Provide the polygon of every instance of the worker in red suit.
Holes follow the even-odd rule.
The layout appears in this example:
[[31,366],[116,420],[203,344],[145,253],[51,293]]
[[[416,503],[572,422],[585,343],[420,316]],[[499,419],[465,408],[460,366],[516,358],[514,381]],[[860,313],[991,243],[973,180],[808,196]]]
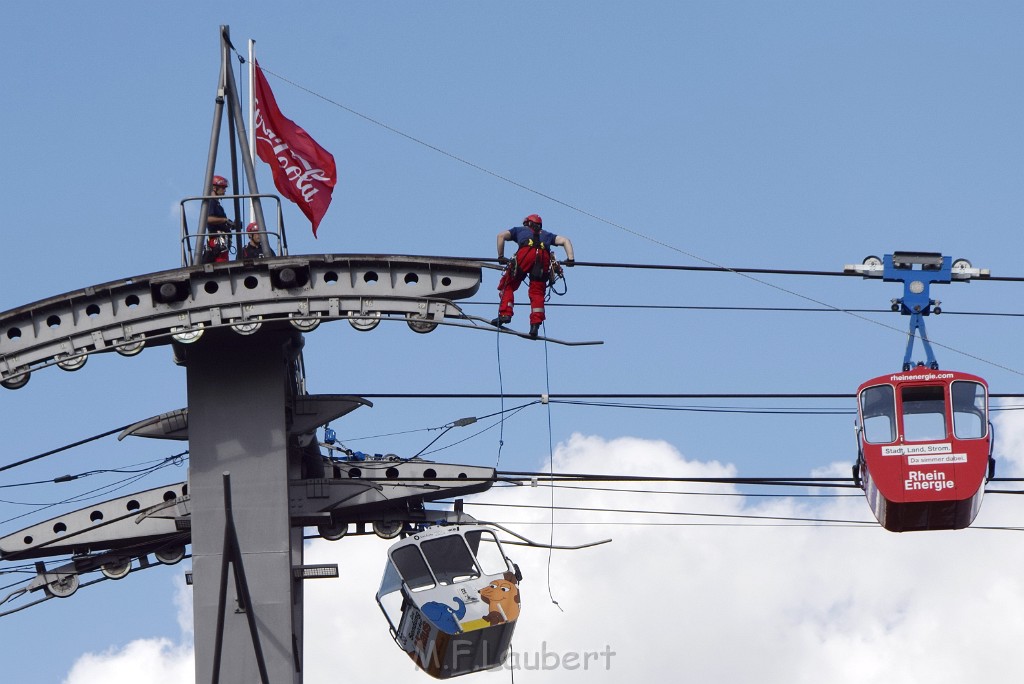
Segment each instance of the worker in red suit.
[[[514,293],[526,277],[530,277],[529,293],[530,307],[530,337],[537,338],[541,323],[545,320],[544,300],[546,288],[554,273],[558,272],[559,267],[550,250],[553,245],[563,247],[566,254],[564,265],[570,267],[574,265],[574,254],[571,241],[566,237],[543,230],[541,216],[532,214],[524,219],[523,224],[497,234],[497,250],[499,263],[507,265],[498,286],[500,293],[499,316],[490,322],[499,327],[511,322],[513,314]],[[518,244],[518,250],[510,262],[504,255],[505,243],[510,240]]]

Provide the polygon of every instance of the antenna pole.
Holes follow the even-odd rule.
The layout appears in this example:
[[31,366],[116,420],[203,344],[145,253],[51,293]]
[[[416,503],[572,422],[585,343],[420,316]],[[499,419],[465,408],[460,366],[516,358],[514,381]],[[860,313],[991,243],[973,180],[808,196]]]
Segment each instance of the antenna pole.
[[[248,119],[249,123],[248,136],[248,141],[250,152],[250,161],[255,165],[255,99],[254,91],[255,85],[255,41],[252,39],[248,39],[248,81],[249,85],[248,92]],[[250,199],[249,204],[248,221],[254,221],[254,211],[253,200]]]
[[[232,201],[236,223],[241,215],[240,201],[237,195],[242,194],[242,185],[239,181],[237,148],[234,141],[244,134],[244,126],[236,130],[234,113],[240,105],[238,95],[234,88],[229,85],[228,94],[228,133],[232,180],[234,185],[233,189],[236,196]],[[224,43],[228,46],[228,50],[224,57],[226,74],[228,84],[233,84],[233,74],[231,61],[229,29],[225,26],[222,33]],[[236,250],[240,252],[243,246],[241,226],[239,226],[234,238]]]
[[[231,54],[232,48],[228,26],[220,26],[221,51],[221,62],[209,150],[202,195],[208,195],[215,170],[225,103],[227,105],[233,188],[233,194],[238,195],[239,186],[238,159],[235,146],[236,141],[242,153],[242,164],[249,193],[256,196],[259,192],[254,167],[254,145],[250,145],[243,117],[237,88],[231,67]],[[192,264],[200,263],[207,233],[208,201],[202,201],[200,211],[198,237],[193,253]],[[252,198],[251,203],[253,219],[264,237],[261,243],[264,255],[268,256],[268,233],[260,198]],[[236,197],[234,204],[236,219],[242,214]],[[236,246],[239,250],[242,245],[242,236],[240,232],[236,237]],[[250,58],[250,73],[255,68]]]
[[[255,175],[255,169],[253,161],[253,148],[250,148],[246,135],[238,134],[237,139],[242,151],[242,159],[247,181],[251,194],[258,194],[258,186]],[[228,69],[226,73],[226,84],[228,93],[233,103],[229,110],[229,116],[232,116],[238,131],[242,132],[246,130],[240,109],[238,105],[239,101],[233,73]],[[254,218],[259,230],[266,236],[266,224],[260,198],[253,198]],[[262,239],[261,244],[265,256],[270,256],[267,252],[269,239]]]
[[[216,164],[218,146],[221,130],[221,123],[225,99],[225,73],[228,69],[227,61],[228,51],[228,44],[223,34],[226,27],[221,26],[221,63],[215,100],[215,104],[207,163],[203,181],[203,185],[200,195],[209,195]],[[209,208],[208,201],[201,202],[198,230],[198,237],[193,254],[192,263],[199,264],[206,240],[207,228],[207,221]]]

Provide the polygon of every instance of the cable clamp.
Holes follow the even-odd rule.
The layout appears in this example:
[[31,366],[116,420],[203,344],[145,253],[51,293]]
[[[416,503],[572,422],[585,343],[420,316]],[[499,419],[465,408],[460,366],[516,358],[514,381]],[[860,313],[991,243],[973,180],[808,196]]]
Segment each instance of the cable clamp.
[[548,394],[545,393],[540,395],[542,404],[548,404],[549,402],[549,398]]

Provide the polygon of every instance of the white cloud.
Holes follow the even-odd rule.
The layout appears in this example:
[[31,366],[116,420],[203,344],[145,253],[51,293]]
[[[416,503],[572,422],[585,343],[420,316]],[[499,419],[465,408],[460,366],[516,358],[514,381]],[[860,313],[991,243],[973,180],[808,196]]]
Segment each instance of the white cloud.
[[98,682],[109,684],[192,684],[194,680],[194,666],[191,591],[180,574],[173,578],[175,585],[174,603],[181,632],[174,640],[168,637],[135,640],[120,648],[112,648],[99,653],[86,653],[76,661],[62,684],[94,684]]
[[1024,410],[1004,410],[994,412],[992,421],[996,447],[994,452],[997,462],[996,477],[1020,477],[1024,472]]
[[[771,683],[928,681],[934,684],[981,680],[992,684],[1019,680],[1018,644],[1024,623],[1024,586],[1016,573],[1024,558],[1016,533],[980,530],[894,534],[877,527],[725,526],[721,523],[758,523],[750,520],[615,512],[610,509],[870,520],[866,504],[860,496],[815,501],[557,489],[554,505],[601,509],[596,512],[555,511],[554,542],[566,544],[612,537],[613,543],[580,551],[556,551],[551,555],[549,585],[547,550],[506,547],[523,572],[523,611],[512,646],[519,658],[516,682],[726,681]],[[306,563],[336,562],[342,578],[306,582],[305,682],[429,681],[393,643],[375,599],[388,543],[366,537],[310,543]],[[555,471],[696,477],[736,475],[731,465],[687,461],[668,443],[636,439],[611,440],[578,435],[555,450]],[[66,684],[89,681],[181,684],[191,681],[191,633],[174,642],[142,639],[116,651],[81,658]],[[502,522],[539,542],[549,539],[550,489],[528,486],[493,490],[475,499],[482,502],[538,505],[533,509],[477,506],[467,500],[468,513]],[[1016,497],[989,496],[975,525],[995,525],[1017,518]],[[674,488],[685,492],[735,492],[733,487],[688,484]],[[641,490],[664,489],[666,485],[609,483],[599,486]],[[475,674],[474,681],[505,681],[508,672]],[[1008,419],[1001,429],[1011,441],[1024,432]],[[647,526],[618,524],[640,520],[662,524]],[[144,679],[157,669],[162,679]]]
[[191,644],[175,643],[165,638],[135,640],[120,649],[112,649],[98,654],[87,653],[76,662],[63,684],[94,684],[99,681],[108,684],[181,684],[194,681],[192,650]]

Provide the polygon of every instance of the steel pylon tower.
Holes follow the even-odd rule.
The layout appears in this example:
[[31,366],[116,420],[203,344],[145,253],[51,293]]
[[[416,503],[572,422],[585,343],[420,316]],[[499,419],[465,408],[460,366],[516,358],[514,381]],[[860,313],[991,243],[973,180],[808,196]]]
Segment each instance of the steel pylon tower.
[[[69,597],[80,585],[79,575],[95,570],[114,580],[155,562],[179,563],[191,543],[196,682],[303,682],[303,580],[337,573],[337,569],[303,565],[303,529],[314,525],[326,539],[340,539],[353,524],[361,533],[368,524],[383,536],[398,536],[408,524],[427,519],[424,502],[487,490],[496,478],[494,468],[437,464],[414,458],[346,463],[322,458],[315,429],[371,402],[355,396],[307,394],[302,359],[303,338],[325,321],[346,320],[358,331],[372,331],[382,320],[399,319],[419,334],[469,319],[453,301],[475,295],[481,282],[482,264],[468,260],[392,255],[288,255],[279,209],[277,231],[265,229],[256,180],[248,154],[229,62],[228,28],[221,26],[222,62],[206,183],[215,168],[220,116],[226,104],[232,137],[238,139],[251,194],[233,198],[255,198],[255,215],[267,235],[277,238],[280,257],[212,264],[197,264],[206,213],[204,201],[197,232],[190,231],[182,211],[182,268],[92,286],[0,313],[0,386],[14,390],[27,384],[32,373],[53,365],[69,371],[81,369],[92,354],[113,351],[129,358],[152,346],[172,345],[175,362],[186,370],[188,406],[137,423],[122,435],[189,441],[189,482],[151,489],[68,513],[0,538],[0,560],[38,559],[36,577],[19,592],[43,591],[49,597]],[[72,561],[50,568],[43,559],[71,553]]]

